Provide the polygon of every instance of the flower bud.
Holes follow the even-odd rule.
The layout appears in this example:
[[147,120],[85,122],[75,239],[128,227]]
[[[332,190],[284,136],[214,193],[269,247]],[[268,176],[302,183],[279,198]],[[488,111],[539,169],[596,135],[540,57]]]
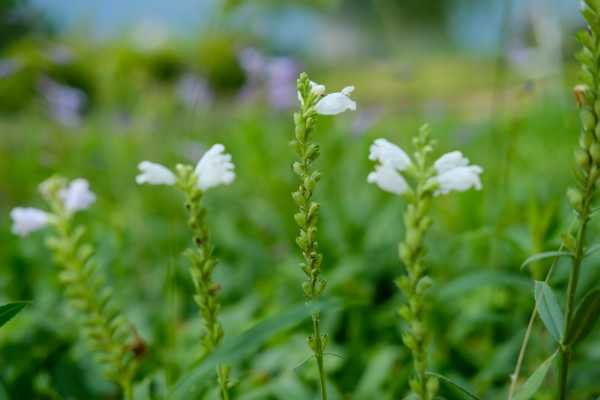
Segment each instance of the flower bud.
[[584,150],[580,149],[576,149],[575,152],[575,159],[578,166],[583,169],[587,169],[588,166],[589,168],[590,159],[589,154]]
[[571,187],[567,189],[567,196],[572,206],[577,210],[581,209],[581,205],[583,200],[583,195],[578,189]]
[[299,213],[294,214],[294,218],[299,227],[303,228],[306,224],[306,218],[304,214],[299,212]]
[[594,115],[590,110],[586,109],[582,109],[580,112],[580,117],[583,127],[586,131],[589,130],[594,130],[595,128],[596,123],[596,119]]
[[588,88],[586,85],[581,84],[574,86],[574,94],[576,99],[576,103],[578,107],[582,107],[582,106],[585,102],[585,93]]
[[589,151],[591,157],[594,163],[598,164],[599,162],[600,164],[600,144],[595,142],[590,146]]
[[593,131],[588,130],[588,131],[583,130],[580,135],[580,139],[579,141],[580,147],[586,149],[590,147],[592,143],[596,142],[596,138],[600,129],[600,125],[599,124],[596,130],[596,137],[593,132]]

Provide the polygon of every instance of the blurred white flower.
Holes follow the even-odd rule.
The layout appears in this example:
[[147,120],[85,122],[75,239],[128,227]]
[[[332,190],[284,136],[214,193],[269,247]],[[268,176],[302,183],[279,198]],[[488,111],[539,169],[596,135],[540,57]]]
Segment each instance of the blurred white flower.
[[479,165],[469,165],[469,160],[463,156],[461,152],[455,151],[446,154],[439,158],[433,165],[438,173],[436,177],[432,178],[438,184],[438,188],[433,194],[437,196],[446,194],[452,191],[465,191],[472,188],[480,190],[482,186],[479,175],[484,171]]
[[348,96],[353,92],[354,88],[352,85],[344,88],[341,92],[331,93],[322,98],[315,106],[315,110],[318,114],[325,115],[336,115],[348,110],[356,111],[356,103]]
[[70,182],[66,188],[62,189],[59,193],[60,198],[64,203],[65,208],[68,212],[73,213],[87,208],[96,201],[96,196],[89,188],[89,182],[85,179],[79,178]]
[[15,234],[23,237],[34,231],[38,230],[44,227],[48,224],[49,217],[47,213],[37,208],[26,208],[18,207],[11,210],[10,215],[11,219],[13,220],[12,231]]
[[408,189],[408,185],[403,176],[401,176],[393,166],[388,164],[376,165],[375,170],[369,174],[367,179],[368,183],[373,183],[375,184],[385,191],[397,194],[404,194]]
[[399,147],[385,139],[380,138],[375,140],[370,149],[369,159],[394,168],[399,171],[402,171],[408,168],[412,163],[408,155]]
[[163,165],[147,161],[143,161],[138,164],[138,169],[142,172],[136,176],[136,183],[141,184],[164,185],[173,185],[176,181],[176,177],[173,172]]
[[323,95],[325,92],[326,88],[324,85],[318,84],[312,81],[310,81],[310,86],[312,94],[319,96]]
[[195,169],[195,173],[198,179],[198,186],[202,191],[217,186],[230,184],[235,179],[234,166],[231,155],[224,152],[226,148],[221,144],[215,144],[205,153],[198,163]]

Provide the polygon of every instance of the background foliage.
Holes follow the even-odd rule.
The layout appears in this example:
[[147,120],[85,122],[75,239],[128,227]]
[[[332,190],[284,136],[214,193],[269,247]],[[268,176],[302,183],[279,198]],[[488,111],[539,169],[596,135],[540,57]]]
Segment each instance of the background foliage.
[[[533,302],[533,279],[543,279],[548,262],[538,262],[520,271],[521,262],[533,253],[558,248],[559,235],[572,218],[563,196],[571,177],[571,160],[579,129],[575,103],[570,93],[575,79],[571,54],[576,47],[573,32],[563,32],[558,68],[548,75],[525,74],[511,63],[507,48],[494,57],[466,53],[436,40],[444,35],[444,18],[456,4],[437,2],[431,11],[415,1],[402,6],[377,1],[393,18],[379,25],[377,7],[365,7],[363,2],[316,2],[306,9],[336,21],[368,15],[357,50],[334,63],[300,43],[292,51],[239,25],[245,5],[234,4],[208,32],[147,49],[125,36],[95,42],[73,33],[50,37],[25,18],[11,25],[18,2],[0,4],[0,63],[9,73],[0,74],[0,304],[22,299],[33,302],[0,331],[0,399],[111,399],[116,389],[102,379],[65,306],[55,270],[43,245],[43,233],[21,241],[10,233],[9,209],[17,205],[41,205],[35,186],[52,173],[88,178],[99,198],[95,207],[77,218],[90,226],[89,239],[97,245],[99,269],[116,289],[116,296],[149,345],[136,388],[139,399],[162,394],[192,364],[200,346],[197,336],[200,328],[183,251],[190,239],[182,198],[166,188],[139,188],[134,182],[137,162],[146,159],[172,165],[182,160],[195,162],[207,146],[220,141],[233,154],[238,176],[234,185],[211,192],[205,196],[219,264],[214,278],[223,284],[223,326],[230,338],[302,301],[300,261],[294,244],[292,151],[288,146],[293,127],[290,110],[269,103],[269,84],[260,80],[250,98],[242,96],[253,76],[239,62],[239,52],[249,46],[276,57],[292,57],[317,80],[336,90],[349,83],[356,85],[357,113],[323,121],[314,139],[323,145],[318,167],[324,176],[315,196],[321,202],[320,241],[329,293],[342,305],[323,311],[323,330],[330,333],[330,354],[326,360],[334,399],[398,399],[406,392],[410,361],[400,338],[402,326],[394,311],[401,300],[392,280],[404,271],[397,257],[397,242],[403,237],[401,201],[366,184],[368,145],[382,135],[406,147],[422,122],[429,121],[440,150],[460,149],[475,163],[484,166],[484,190],[437,199],[428,257],[435,283],[430,306],[435,370],[490,398],[503,398]],[[304,339],[311,325],[307,321],[293,329],[273,331],[266,342],[253,345],[253,352],[237,362],[233,374],[240,399],[314,399],[316,372]],[[581,344],[572,373],[575,399],[590,399],[600,394],[600,334],[597,329]],[[71,120],[60,114],[42,82],[48,79],[84,93],[85,100]],[[524,369],[528,375],[550,353],[553,341],[538,323]],[[600,279],[597,254],[584,261],[581,294]],[[180,79],[190,74],[204,78],[191,102],[180,94]],[[552,285],[558,294],[566,284],[567,265],[560,263]],[[556,371],[552,371],[538,399],[553,398]],[[406,29],[424,33],[419,39],[397,27],[414,15],[422,15]],[[461,395],[442,387],[445,398],[458,400]],[[389,38],[367,50],[369,38]],[[590,238],[598,237],[598,224],[593,219]],[[413,45],[394,46],[393,36]],[[267,13],[277,11],[277,5],[264,6]],[[205,83],[211,95],[204,97]]]

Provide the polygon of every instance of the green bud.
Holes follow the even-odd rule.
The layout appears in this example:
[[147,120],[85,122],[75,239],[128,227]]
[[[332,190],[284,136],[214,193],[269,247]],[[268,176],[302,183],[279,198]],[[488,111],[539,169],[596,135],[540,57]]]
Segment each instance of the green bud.
[[405,305],[404,305],[399,308],[398,313],[402,319],[403,318],[406,321],[410,321],[412,318],[412,314],[409,307]]
[[580,111],[580,117],[584,130],[588,131],[589,130],[594,130],[596,126],[596,119],[594,114],[589,110],[585,108]]
[[435,377],[430,376],[427,381],[426,387],[430,398],[434,398],[435,394],[438,392],[439,388],[439,380]]
[[576,149],[575,152],[575,159],[578,166],[583,169],[587,169],[587,167],[589,167],[590,162],[590,158],[588,153],[584,150],[580,149]]
[[579,143],[581,148],[586,149],[590,147],[592,143],[596,142],[596,137],[598,137],[598,135],[600,124],[596,129],[596,135],[594,135],[593,131],[589,131],[582,130],[582,131],[580,135]]
[[306,224],[306,218],[304,214],[299,212],[299,213],[294,214],[294,218],[299,227],[304,228]]
[[561,239],[563,244],[568,250],[573,251],[574,251],[576,247],[576,243],[575,239],[571,233],[564,233],[561,235]]
[[590,146],[589,151],[590,155],[592,159],[595,164],[599,164],[600,162],[600,144],[596,142]]
[[578,189],[571,187],[567,189],[567,196],[571,204],[576,210],[580,210],[583,200],[583,195]]
[[422,294],[430,288],[433,284],[433,282],[429,276],[424,276],[426,277],[421,278],[418,283],[416,289],[417,294]]

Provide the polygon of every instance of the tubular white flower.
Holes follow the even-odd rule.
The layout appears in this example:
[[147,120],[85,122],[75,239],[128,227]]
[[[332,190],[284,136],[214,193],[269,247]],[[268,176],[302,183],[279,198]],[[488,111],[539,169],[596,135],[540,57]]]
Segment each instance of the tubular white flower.
[[49,217],[48,213],[36,208],[29,208],[17,207],[10,211],[10,216],[13,221],[12,232],[17,235],[23,237],[34,231],[41,229],[48,225]]
[[439,159],[435,161],[434,166],[438,174],[442,174],[445,172],[457,167],[461,167],[469,165],[469,160],[459,151],[452,151],[441,156]]
[[484,170],[478,165],[471,165],[469,166],[458,166],[444,172],[433,178],[438,183],[438,188],[433,194],[437,196],[446,194],[452,191],[457,191],[462,192],[474,188],[479,191],[482,186],[479,174],[480,175]]
[[356,111],[356,103],[348,96],[353,92],[354,88],[353,86],[345,87],[341,92],[331,93],[322,98],[315,106],[315,110],[318,114],[325,115],[336,115],[348,110]]
[[395,168],[390,165],[383,164],[376,166],[374,171],[369,174],[367,178],[367,183],[373,183],[383,190],[391,193],[402,194],[406,192],[409,188],[407,183],[403,176],[399,174]]
[[234,167],[231,155],[224,152],[226,148],[221,144],[214,144],[203,156],[198,163],[195,169],[195,173],[198,179],[198,187],[203,191],[216,186],[231,184],[235,178]]
[[312,81],[310,81],[310,83],[311,93],[317,96],[320,96],[324,94],[326,90],[326,88],[324,85],[318,84]]
[[173,185],[176,181],[176,177],[174,173],[166,167],[160,164],[155,163],[147,161],[143,161],[138,165],[138,169],[142,172],[136,177],[136,183],[140,184],[163,185]]
[[369,160],[377,161],[384,165],[388,165],[400,171],[407,169],[412,163],[409,156],[399,147],[385,139],[381,138],[375,140],[370,149]]
[[68,186],[60,191],[59,195],[64,204],[65,207],[68,212],[73,213],[83,209],[85,209],[95,202],[96,196],[89,188],[89,182],[85,179],[79,178],[70,182]]

